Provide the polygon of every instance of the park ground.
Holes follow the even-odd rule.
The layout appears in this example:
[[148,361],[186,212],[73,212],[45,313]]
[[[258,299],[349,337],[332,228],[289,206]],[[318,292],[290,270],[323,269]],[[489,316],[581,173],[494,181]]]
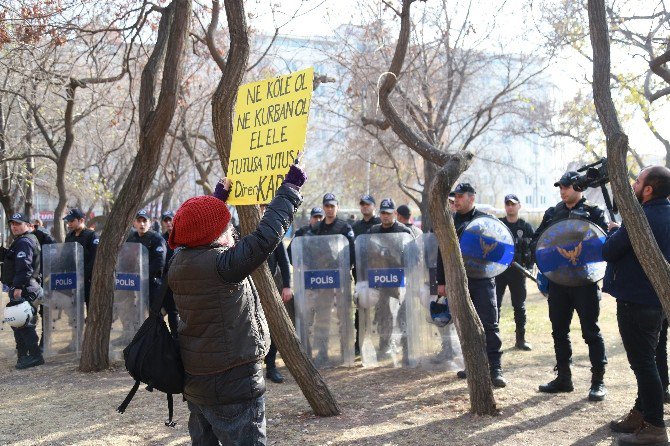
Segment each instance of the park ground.
[[[468,395],[465,381],[457,379],[454,372],[434,372],[412,369],[329,369],[321,372],[341,405],[342,415],[329,418],[316,418],[284,366],[280,370],[288,377],[284,384],[269,383],[266,398],[268,445],[495,445],[615,445],[618,437],[610,432],[607,422],[629,411],[635,396],[634,377],[628,366],[617,330],[614,299],[605,295],[602,300],[601,323],[609,360],[606,379],[609,394],[605,402],[595,403],[586,399],[590,381],[590,373],[586,346],[582,340],[576,316],[573,322],[572,340],[575,354],[573,372],[575,391],[569,394],[545,395],[537,392],[537,386],[553,377],[554,358],[546,300],[535,291],[528,299],[528,335],[534,349],[531,353],[513,350],[514,328],[508,295],[505,300],[501,325],[504,350],[503,363],[509,387],[494,391],[501,413],[495,417],[471,415],[468,411]],[[187,426],[188,410],[180,400],[175,406],[176,429],[163,426],[167,411],[164,394],[139,391],[124,415],[114,411],[134,384],[120,362],[104,373],[80,374],[72,358],[57,358],[33,370],[15,371],[11,364],[0,364],[0,444],[18,446],[53,445],[190,445]]]

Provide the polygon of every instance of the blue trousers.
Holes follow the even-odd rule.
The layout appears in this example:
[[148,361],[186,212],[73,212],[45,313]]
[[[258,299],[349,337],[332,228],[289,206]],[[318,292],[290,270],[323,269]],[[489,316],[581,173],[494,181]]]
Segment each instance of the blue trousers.
[[193,446],[216,446],[220,444],[224,446],[266,446],[266,424],[264,395],[257,398],[239,403],[213,406],[201,406],[189,401],[188,406],[190,413],[188,426]]

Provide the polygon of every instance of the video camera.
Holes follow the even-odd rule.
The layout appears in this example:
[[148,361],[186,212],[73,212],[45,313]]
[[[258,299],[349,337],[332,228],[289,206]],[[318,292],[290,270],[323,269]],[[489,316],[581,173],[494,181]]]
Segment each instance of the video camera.
[[594,188],[603,186],[610,181],[608,173],[608,159],[603,157],[599,160],[591,164],[586,165],[578,169],[577,172],[586,172],[579,176],[574,180],[573,187],[576,191],[582,192],[588,188]]

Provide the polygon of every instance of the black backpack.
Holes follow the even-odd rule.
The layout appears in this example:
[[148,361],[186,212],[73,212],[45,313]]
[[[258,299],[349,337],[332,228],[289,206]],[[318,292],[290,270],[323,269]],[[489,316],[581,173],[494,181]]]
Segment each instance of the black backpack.
[[161,286],[158,299],[154,301],[150,309],[150,315],[141,326],[130,343],[123,351],[126,369],[135,380],[135,384],[117,411],[123,413],[133,398],[140,384],[143,383],[147,385],[146,390],[151,392],[155,389],[167,394],[169,417],[165,425],[174,428],[173,415],[173,395],[183,393],[184,383],[184,369],[177,340],[170,333],[160,311],[168,288],[166,278]]

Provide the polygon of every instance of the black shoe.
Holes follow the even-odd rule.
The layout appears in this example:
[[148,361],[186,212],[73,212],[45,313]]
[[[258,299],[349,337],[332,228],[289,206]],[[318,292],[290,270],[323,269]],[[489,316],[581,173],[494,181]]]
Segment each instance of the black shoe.
[[466,371],[464,370],[460,370],[462,371],[458,371],[457,374],[456,374],[459,379],[466,379],[467,377]]
[[530,351],[532,350],[532,346],[523,338],[518,338],[516,341],[515,348],[524,351]]
[[603,382],[592,384],[588,396],[588,401],[603,401],[608,392]]
[[42,365],[44,364],[44,360],[42,355],[37,355],[35,356],[27,356],[25,360],[20,364],[16,364],[16,368],[20,370]]
[[266,373],[266,378],[275,383],[281,383],[285,380],[284,379],[283,375],[280,373],[276,367],[268,367]]
[[490,374],[492,383],[494,387],[498,388],[502,388],[506,387],[507,383],[500,368],[496,368],[492,370],[491,370]]
[[572,392],[574,388],[571,378],[571,371],[569,365],[565,366],[558,366],[554,369],[558,371],[558,376],[553,380],[548,383],[539,386],[539,391],[545,393],[555,393]]

